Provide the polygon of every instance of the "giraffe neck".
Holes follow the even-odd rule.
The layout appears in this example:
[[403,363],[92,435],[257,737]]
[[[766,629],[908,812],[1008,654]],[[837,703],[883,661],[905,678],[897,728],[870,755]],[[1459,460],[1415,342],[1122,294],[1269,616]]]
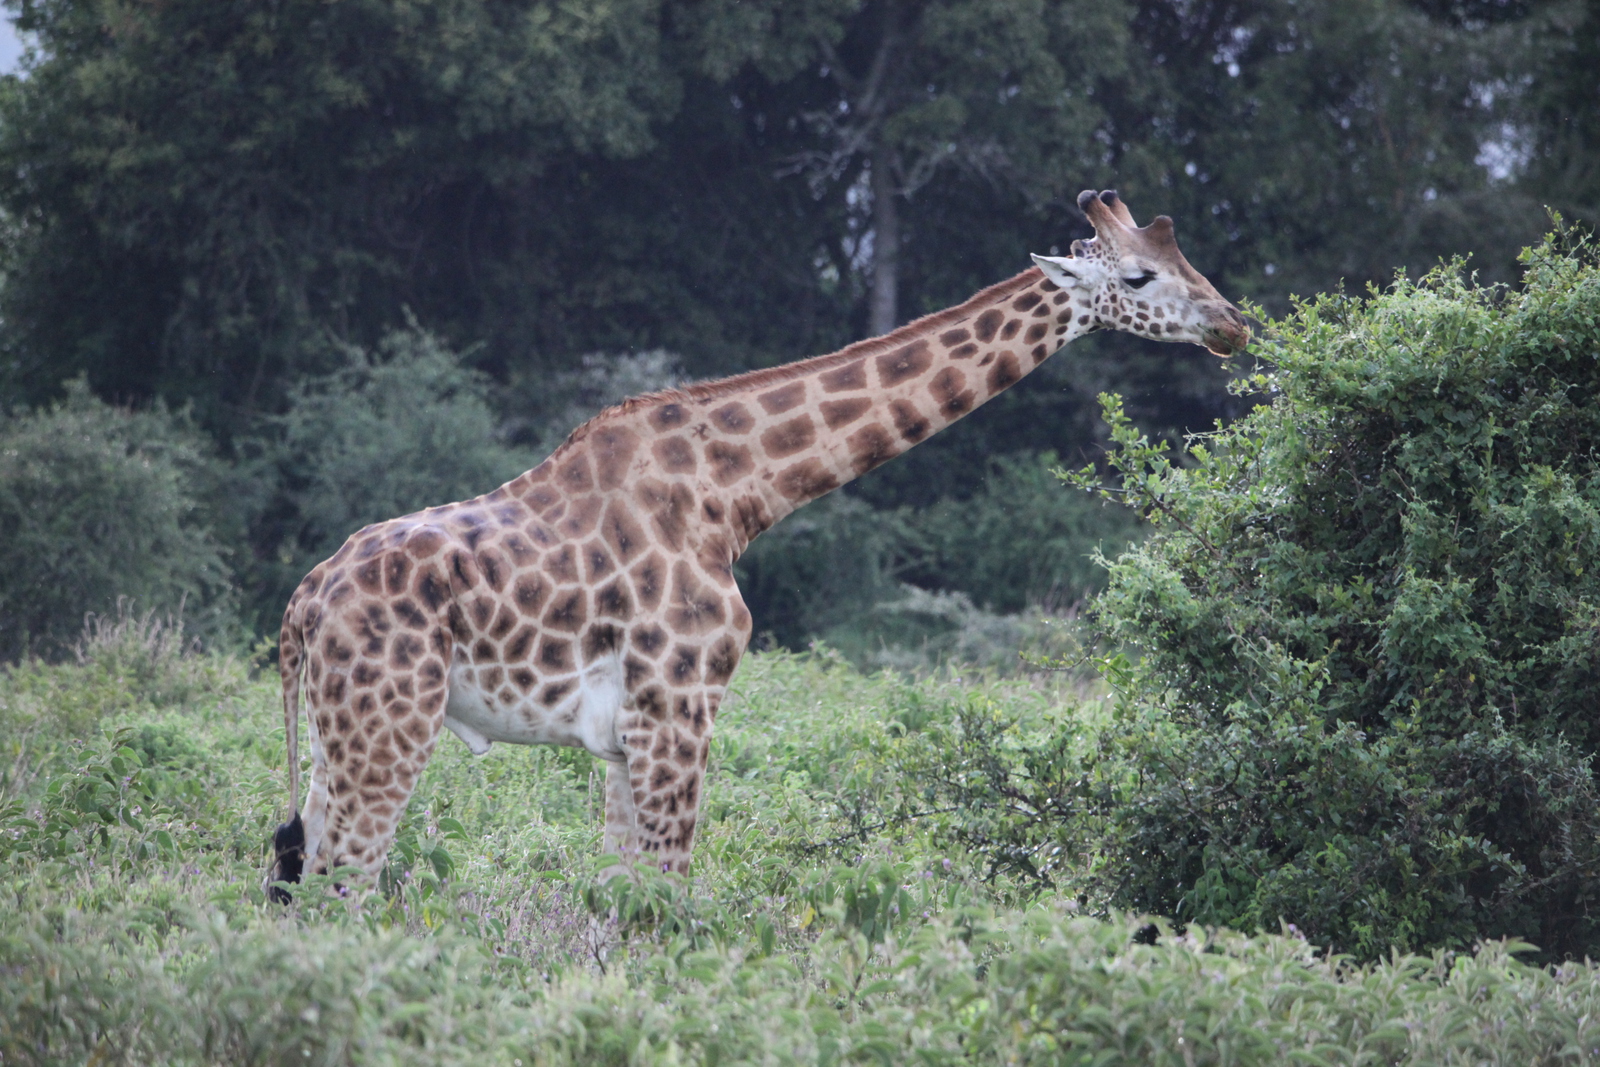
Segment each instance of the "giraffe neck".
[[614,491],[652,515],[656,534],[670,545],[690,541],[697,554],[717,556],[717,570],[730,566],[753,538],[792,511],[901,454],[1015,384],[1066,343],[1092,330],[1096,318],[1087,297],[1059,288],[1033,267],[959,305],[829,355],[630,400],[582,426],[548,461],[511,485],[540,513],[551,514],[561,497],[595,498]]

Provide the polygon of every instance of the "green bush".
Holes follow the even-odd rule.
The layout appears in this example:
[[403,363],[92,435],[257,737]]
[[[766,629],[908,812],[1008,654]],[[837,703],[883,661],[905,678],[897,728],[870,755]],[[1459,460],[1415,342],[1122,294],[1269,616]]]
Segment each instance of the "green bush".
[[1249,929],[1293,922],[1316,942],[1368,958],[1396,949],[1470,945],[1475,937],[1521,936],[1557,957],[1600,952],[1600,802],[1590,761],[1600,735],[1593,705],[1600,671],[1600,282],[1594,247],[1579,238],[1555,237],[1525,254],[1525,287],[1514,292],[1476,287],[1453,266],[1364,299],[1324,295],[1275,326],[1265,353],[1278,368],[1244,383],[1272,400],[1229,429],[1190,441],[1182,466],[1137,434],[1109,401],[1126,496],[1148,514],[1158,533],[1116,562],[1096,616],[1106,636],[1144,654],[1119,683],[1121,725],[1106,738],[1105,763],[1080,807],[1103,853],[1098,878],[1109,903]]
[[158,406],[144,412],[114,408],[94,398],[81,378],[68,384],[66,398],[51,408],[0,417],[0,659],[13,660],[28,654],[62,657],[82,632],[87,614],[117,615],[119,597],[132,601],[140,610],[184,615],[190,635],[231,638],[233,607],[226,555],[210,531],[203,502],[220,474],[205,438],[183,417]]
[[612,959],[608,972],[541,977],[452,925],[421,937],[303,913],[293,921],[239,926],[168,903],[95,916],[75,912],[6,923],[0,934],[0,1054],[8,1063],[547,1065],[916,1063],[958,1065],[1332,1064],[1584,1064],[1593,1062],[1600,975],[1591,965],[1545,970],[1516,961],[1512,946],[1486,945],[1473,956],[1402,957],[1363,967],[1320,957],[1301,939],[1231,933],[1136,943],[1137,922],[1102,922],[1045,910],[999,916],[978,907],[911,923],[875,944],[853,902],[832,909],[797,961],[750,944],[693,948],[684,937]]
[[1025,453],[993,459],[980,491],[965,500],[948,497],[924,509],[881,510],[850,494],[833,494],[803,509],[757,540],[739,564],[740,585],[755,617],[757,631],[792,649],[820,636],[861,664],[903,667],[951,661],[988,665],[1013,664],[1021,647],[1052,644],[1033,618],[1018,618],[1019,613],[1072,609],[1105,583],[1105,569],[1094,561],[1096,550],[1118,551],[1141,534],[1132,514],[1063,488],[1050,472],[1056,457]]
[[1134,514],[1079,493],[1066,492],[1050,471],[1058,464],[1055,454],[1022,454],[992,458],[980,489],[968,499],[947,498],[906,519],[912,560],[903,573],[905,580],[924,588],[963,592],[990,611],[1013,613],[1036,607],[1063,609],[1081,602],[1105,585],[1106,571],[1093,558],[1097,550],[1114,555],[1141,535]]
[[898,595],[900,589],[895,573],[905,534],[897,514],[879,511],[846,493],[834,493],[807,506],[758,538],[735,566],[740,589],[751,610],[758,637],[792,649],[802,647],[811,639],[837,629],[857,627],[876,605]]
[[487,492],[532,466],[537,456],[502,443],[497,436],[497,422],[488,402],[489,380],[463,367],[458,357],[414,325],[389,335],[375,354],[351,347],[345,367],[329,375],[305,380],[293,391],[287,413],[274,419],[246,472],[277,487],[254,529],[257,563],[249,584],[252,612],[263,631],[275,633],[287,597],[310,568],[334,552],[348,536],[365,525]]

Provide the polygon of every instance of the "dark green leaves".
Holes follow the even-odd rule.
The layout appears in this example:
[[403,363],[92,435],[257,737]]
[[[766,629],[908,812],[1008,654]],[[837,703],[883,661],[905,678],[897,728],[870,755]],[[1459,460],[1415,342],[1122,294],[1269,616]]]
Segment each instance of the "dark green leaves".
[[1108,402],[1124,495],[1157,523],[1158,535],[1117,561],[1097,616],[1107,635],[1144,653],[1122,697],[1125,730],[1117,742],[1129,784],[1103,803],[1111,899],[1196,920],[1251,928],[1295,921],[1314,941],[1370,957],[1396,946],[1468,945],[1475,936],[1521,936],[1558,955],[1594,952],[1600,932],[1581,916],[1600,892],[1600,798],[1589,762],[1600,741],[1592,710],[1600,653],[1595,622],[1600,604],[1600,342],[1600,267],[1586,242],[1552,239],[1528,255],[1525,290],[1477,289],[1449,267],[1359,302],[1324,296],[1275,326],[1267,354],[1278,368],[1248,381],[1272,401],[1229,429],[1191,441],[1180,460],[1142,438]]
[[81,380],[69,384],[67,400],[52,408],[0,418],[0,660],[30,653],[59,655],[81,634],[86,613],[116,615],[120,597],[132,600],[139,611],[184,612],[192,630],[210,638],[228,634],[233,596],[226,554],[208,528],[213,517],[203,503],[221,475],[208,443],[186,418],[159,408],[141,413],[112,408],[93,398]]

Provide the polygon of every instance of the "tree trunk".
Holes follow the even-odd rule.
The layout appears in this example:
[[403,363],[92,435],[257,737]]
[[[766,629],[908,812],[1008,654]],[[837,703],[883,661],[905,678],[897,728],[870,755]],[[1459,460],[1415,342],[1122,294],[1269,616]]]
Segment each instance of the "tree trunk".
[[896,194],[892,163],[892,150],[881,145],[874,147],[871,163],[871,185],[873,201],[873,275],[868,334],[875,336],[890,332],[898,323],[897,297],[899,234]]

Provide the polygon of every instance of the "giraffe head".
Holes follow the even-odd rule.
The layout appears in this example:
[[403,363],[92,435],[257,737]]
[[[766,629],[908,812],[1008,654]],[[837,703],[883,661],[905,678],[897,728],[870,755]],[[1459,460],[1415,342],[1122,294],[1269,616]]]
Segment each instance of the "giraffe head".
[[1032,256],[1047,277],[1062,288],[1089,296],[1098,328],[1119,329],[1166,341],[1197,343],[1222,356],[1229,356],[1246,346],[1251,334],[1240,312],[1189,264],[1178,247],[1171,218],[1161,215],[1141,229],[1115,191],[1096,192],[1086,189],[1076,201],[1096,230],[1095,238],[1073,242],[1070,257]]

